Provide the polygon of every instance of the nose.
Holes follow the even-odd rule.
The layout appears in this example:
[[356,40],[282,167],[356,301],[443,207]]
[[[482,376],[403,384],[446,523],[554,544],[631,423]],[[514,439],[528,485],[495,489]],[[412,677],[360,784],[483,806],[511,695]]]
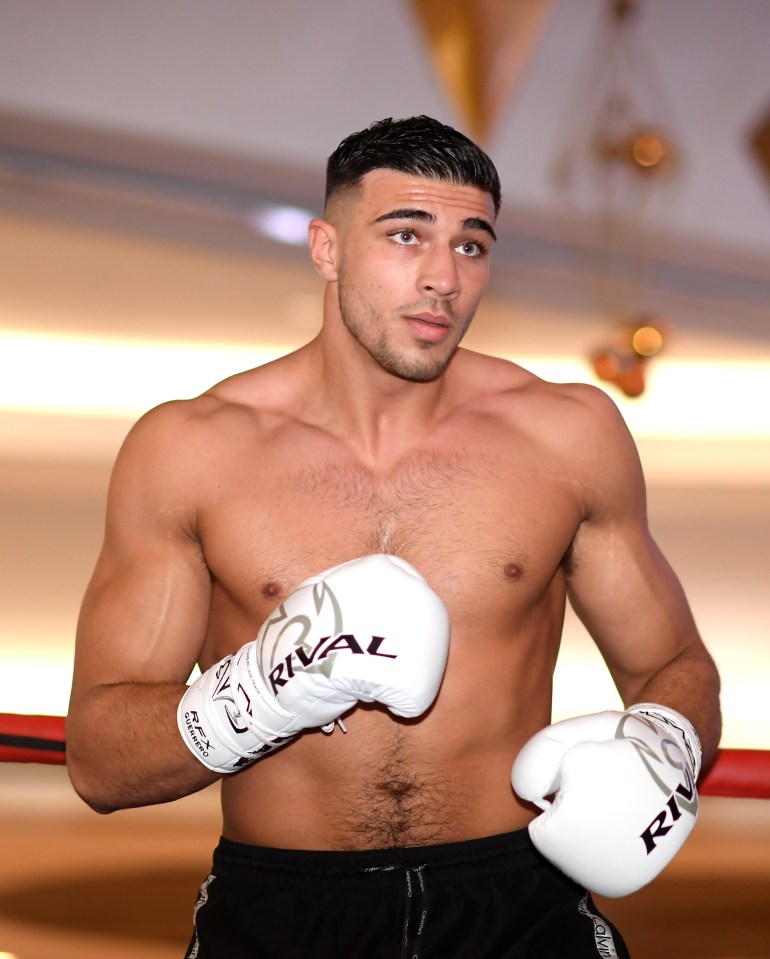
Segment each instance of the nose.
[[433,249],[428,252],[422,261],[418,284],[421,292],[428,295],[439,296],[443,298],[455,296],[460,292],[460,278],[455,254],[453,250],[444,248],[445,249]]

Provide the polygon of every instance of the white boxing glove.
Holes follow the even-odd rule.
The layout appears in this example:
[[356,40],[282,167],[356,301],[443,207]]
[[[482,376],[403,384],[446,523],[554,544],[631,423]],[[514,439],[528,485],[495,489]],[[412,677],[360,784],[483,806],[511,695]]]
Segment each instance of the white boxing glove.
[[400,717],[418,717],[431,705],[439,689],[448,656],[449,620],[445,605],[413,567],[395,556],[376,554],[344,563],[306,580],[265,620],[255,640],[208,669],[185,693],[178,708],[178,723],[183,739],[200,761],[213,771],[227,773],[242,768],[306,730],[319,727],[331,729],[336,721],[359,702],[380,702]]
[[544,810],[529,825],[530,836],[537,849],[562,872],[592,892],[609,897],[626,896],[650,882],[674,858],[695,825],[698,809],[696,784],[702,754],[696,731],[686,718],[668,707],[645,703],[632,706],[626,712],[608,711],[558,722],[540,731],[525,744],[512,767],[512,783],[517,795]]

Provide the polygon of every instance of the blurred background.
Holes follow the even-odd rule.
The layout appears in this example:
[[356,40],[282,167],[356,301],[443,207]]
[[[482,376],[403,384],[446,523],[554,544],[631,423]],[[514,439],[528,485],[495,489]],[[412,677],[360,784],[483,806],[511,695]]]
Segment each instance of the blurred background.
[[[408,0],[158,1],[127,4],[109,0],[0,0],[0,712],[66,713],[75,623],[82,594],[99,548],[109,467],[131,423],[158,401],[197,394],[228,374],[260,364],[303,343],[319,329],[321,286],[305,252],[306,221],[321,211],[325,159],[343,137],[382,117],[429,113],[481,141],[500,169],[504,196],[490,290],[465,345],[513,359],[549,379],[593,381],[616,400],[636,438],[647,475],[652,531],[679,574],[724,681],[725,747],[770,749],[770,67],[770,4],[765,0]],[[73,797],[60,768],[0,765],[0,828],[8,873],[0,878],[0,958],[127,956],[180,956],[197,888],[219,828],[214,790],[170,806],[97,818]],[[652,887],[612,906],[638,956],[770,956],[770,813],[762,801],[709,799],[703,802],[702,823],[682,855]],[[556,677],[555,718],[617,705],[614,689],[588,638],[570,614]]]

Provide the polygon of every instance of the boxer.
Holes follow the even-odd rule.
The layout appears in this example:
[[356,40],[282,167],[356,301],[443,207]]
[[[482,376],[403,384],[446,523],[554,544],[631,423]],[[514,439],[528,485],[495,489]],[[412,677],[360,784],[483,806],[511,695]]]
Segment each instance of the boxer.
[[[108,499],[105,540],[80,613],[68,732],[68,771],[78,793],[99,812],[176,799],[221,780],[222,836],[196,905],[189,959],[249,956],[473,957],[627,956],[622,937],[593,904],[592,891],[621,895],[649,881],[675,853],[696,820],[698,769],[712,761],[720,735],[719,680],[679,582],[648,530],[642,470],[629,432],[607,394],[585,384],[548,384],[517,364],[460,347],[488,283],[500,204],[500,182],[490,158],[462,134],[428,117],[380,121],[344,140],[328,159],[325,212],[309,224],[310,257],[325,284],[322,329],[312,341],[277,361],[231,377],[195,399],[165,403],[138,420],[118,454]],[[551,684],[568,600],[603,655],[624,705],[551,726]]]

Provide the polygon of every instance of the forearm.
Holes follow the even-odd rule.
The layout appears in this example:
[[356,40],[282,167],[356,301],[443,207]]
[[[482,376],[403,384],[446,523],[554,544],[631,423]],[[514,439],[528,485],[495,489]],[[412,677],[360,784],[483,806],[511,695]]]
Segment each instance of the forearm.
[[176,720],[177,707],[186,686],[173,683],[151,684],[126,683],[97,687],[73,702],[67,721],[67,767],[74,788],[84,801],[98,812],[106,813],[120,809],[171,801],[200,790],[220,778],[197,761],[181,739]]
[[702,748],[702,769],[706,770],[715,757],[721,735],[720,682],[716,667],[709,655],[704,652],[684,652],[640,685],[632,685],[621,691],[626,707],[639,702],[650,702],[668,706],[683,714],[694,726],[700,739]]

